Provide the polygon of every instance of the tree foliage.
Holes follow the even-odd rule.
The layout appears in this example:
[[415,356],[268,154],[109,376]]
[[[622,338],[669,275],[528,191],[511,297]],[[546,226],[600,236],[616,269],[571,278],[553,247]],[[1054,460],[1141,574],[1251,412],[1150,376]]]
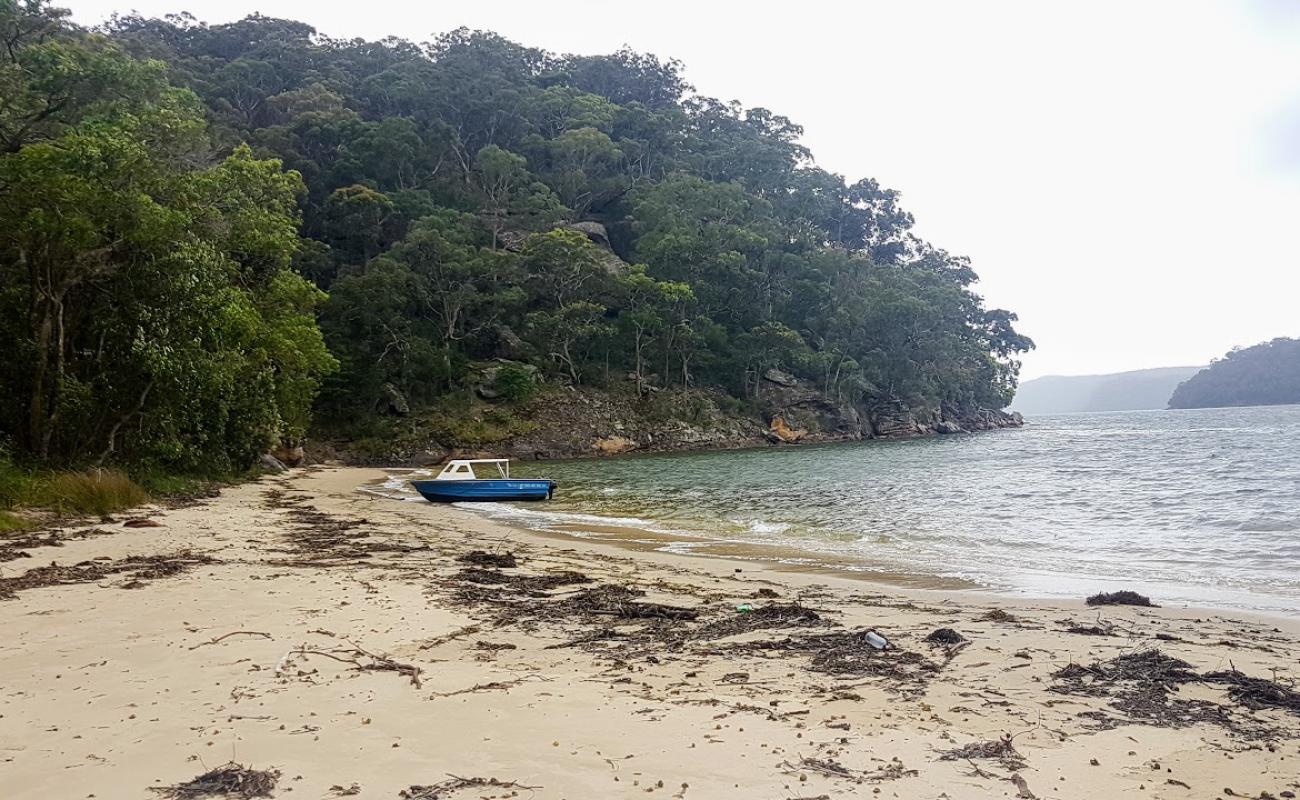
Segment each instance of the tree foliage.
[[1235,348],[1203,370],[1177,386],[1168,404],[1172,408],[1198,408],[1293,404],[1300,403],[1300,339],[1278,338],[1247,348]]
[[31,456],[42,461],[93,462],[119,458],[203,471],[243,469],[277,439],[299,439],[309,424],[318,378],[333,366],[313,316],[324,295],[289,269],[297,244],[299,177],[241,147],[214,160],[198,98],[165,82],[163,64],[132,58],[111,41],[76,30],[40,2],[0,5],[0,23],[7,45],[0,70],[8,92],[0,121],[7,147],[0,164],[0,336],[13,350],[0,366],[0,388],[10,400],[0,413],[0,430]]
[[[624,50],[606,56],[566,56],[522,46],[491,33],[458,29],[429,42],[333,40],[300,23],[258,16],[211,27],[188,17],[118,17],[95,34],[77,30],[39,0],[2,0],[8,55],[0,68],[0,205],[5,333],[21,352],[1,368],[5,387],[26,405],[5,411],[4,431],[48,458],[123,453],[184,463],[245,460],[272,436],[300,437],[317,384],[325,380],[316,410],[336,419],[370,412],[395,393],[423,403],[466,389],[489,358],[523,362],[546,382],[603,384],[629,379],[642,394],[659,386],[718,386],[745,398],[772,367],[792,372],[844,401],[1005,405],[1014,389],[1019,355],[1033,344],[1014,330],[1012,313],[983,307],[969,263],[917,238],[898,194],[867,178],[850,182],[815,165],[794,122],[773,112],[699,96],[683,78],[682,64]],[[316,311],[336,372],[312,321]]]

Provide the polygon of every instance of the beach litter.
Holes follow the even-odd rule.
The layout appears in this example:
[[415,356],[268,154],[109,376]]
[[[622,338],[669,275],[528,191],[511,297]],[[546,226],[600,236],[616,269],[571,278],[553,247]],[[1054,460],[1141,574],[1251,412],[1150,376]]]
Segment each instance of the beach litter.
[[243,800],[272,796],[281,772],[277,770],[255,770],[232,761],[209,771],[187,782],[166,787],[151,787],[152,791],[159,793],[170,800],[198,800],[202,798],[239,798]]

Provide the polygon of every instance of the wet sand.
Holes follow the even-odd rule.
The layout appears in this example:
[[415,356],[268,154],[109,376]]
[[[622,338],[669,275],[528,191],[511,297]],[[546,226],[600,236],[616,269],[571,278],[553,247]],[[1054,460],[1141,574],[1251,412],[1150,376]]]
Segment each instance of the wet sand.
[[[87,526],[101,532],[0,563],[0,579],[51,564],[98,563],[62,577],[80,583],[17,589],[0,604],[0,794],[6,798],[149,798],[228,762],[277,772],[276,797],[601,797],[758,798],[875,797],[1284,797],[1300,793],[1300,712],[1260,706],[1232,675],[1262,678],[1281,690],[1296,676],[1300,626],[1295,620],[1185,609],[1149,609],[999,598],[958,590],[884,585],[845,574],[769,566],[747,551],[743,561],[657,552],[650,545],[564,538],[507,528],[460,509],[401,503],[355,490],[379,472],[317,468],[238,487],[189,507],[148,512],[159,527]],[[515,556],[516,567],[463,563],[473,549]],[[879,653],[862,643],[868,626],[889,637],[895,648]],[[122,559],[193,552],[173,567]],[[956,630],[966,642],[927,644],[925,637],[942,627]],[[487,782],[420,793],[454,776]],[[1152,649],[1187,663],[1182,668],[1143,655]]]

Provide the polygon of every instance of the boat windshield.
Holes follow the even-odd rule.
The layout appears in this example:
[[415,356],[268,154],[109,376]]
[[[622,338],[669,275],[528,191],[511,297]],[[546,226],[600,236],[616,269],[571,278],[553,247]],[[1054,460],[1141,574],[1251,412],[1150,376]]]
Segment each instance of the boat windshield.
[[[459,459],[450,461],[437,476],[436,480],[469,480],[499,478],[509,478],[509,470],[508,461],[503,459]],[[484,472],[477,474],[476,467]]]

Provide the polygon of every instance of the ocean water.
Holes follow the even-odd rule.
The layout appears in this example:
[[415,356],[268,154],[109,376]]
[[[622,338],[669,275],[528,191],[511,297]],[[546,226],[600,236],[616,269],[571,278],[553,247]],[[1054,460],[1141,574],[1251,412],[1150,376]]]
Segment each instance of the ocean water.
[[553,503],[478,507],[478,511],[534,528],[580,532],[586,526],[614,526],[673,535],[682,549],[713,541],[778,545],[818,564],[964,580],[993,591],[1034,596],[1077,597],[1100,590],[1135,588],[1162,602],[1300,614],[1300,406],[1258,408],[1101,413],[1032,418],[1023,429],[938,438],[516,465],[517,473],[555,478],[561,486]]

